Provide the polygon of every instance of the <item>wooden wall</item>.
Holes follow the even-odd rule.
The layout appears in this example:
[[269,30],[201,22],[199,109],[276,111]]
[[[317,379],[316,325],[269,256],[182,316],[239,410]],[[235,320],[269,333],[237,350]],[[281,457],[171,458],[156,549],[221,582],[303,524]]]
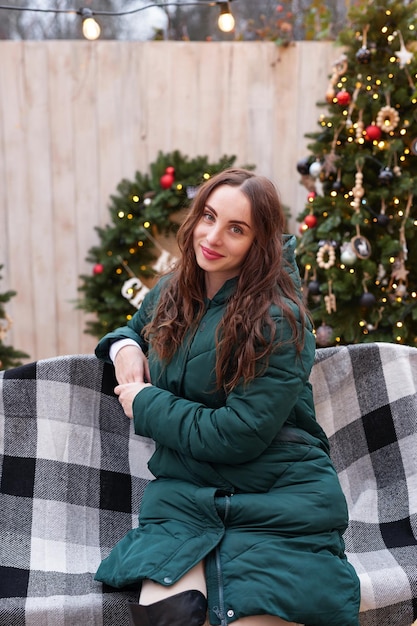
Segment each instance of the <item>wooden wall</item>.
[[280,189],[283,202],[291,209],[290,231],[299,232],[295,216],[303,209],[307,191],[300,185],[295,163],[307,154],[305,133],[316,130],[319,111],[315,103],[323,101],[331,66],[339,54],[332,43],[301,42],[283,50],[268,42],[226,42],[222,43],[85,41],[1,42],[0,51],[0,262],[3,266],[0,293],[12,288],[19,293],[5,306],[14,323],[4,342],[28,353],[31,360],[59,355],[91,352],[97,340],[84,333],[86,314],[75,309],[80,274],[92,271],[85,259],[88,249],[98,241],[94,227],[108,222],[108,200],[122,178],[132,178],[136,170],[146,171],[160,150],[167,152],[177,149],[190,157],[206,155],[216,161],[224,154],[237,154],[236,164],[254,163],[257,172],[271,177]]

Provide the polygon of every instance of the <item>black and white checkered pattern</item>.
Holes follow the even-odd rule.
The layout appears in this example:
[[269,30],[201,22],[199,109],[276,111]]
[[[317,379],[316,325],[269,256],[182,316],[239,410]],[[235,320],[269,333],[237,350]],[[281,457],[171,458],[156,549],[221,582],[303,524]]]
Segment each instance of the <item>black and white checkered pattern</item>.
[[101,560],[127,531],[137,524],[137,510],[144,487],[151,476],[145,466],[153,448],[153,442],[133,435],[132,424],[125,416],[113,392],[115,382],[112,367],[104,365],[92,356],[71,356],[41,361],[2,373],[0,401],[0,444],[0,626],[94,626],[127,625],[126,599],[137,597],[135,591],[127,592],[103,591],[101,584],[94,581],[93,576]]
[[[92,579],[100,560],[137,521],[137,511],[143,490],[150,477],[146,464],[154,448],[150,440],[133,435],[132,423],[125,417],[114,394],[114,370],[91,356],[68,356],[42,361],[0,373],[0,626],[123,626],[127,623],[126,600],[137,596],[135,591],[104,589]],[[348,557],[360,576],[362,593],[360,626],[409,626],[417,617],[417,349],[387,344],[362,345],[318,350],[311,378],[318,418],[330,438],[332,454],[349,506],[351,521],[345,536]]]
[[330,439],[331,453],[349,506],[350,522],[345,537],[347,556],[359,575],[361,583],[361,626],[409,626],[417,617],[417,349],[393,344],[368,344],[318,350],[311,378],[313,386],[317,417]]

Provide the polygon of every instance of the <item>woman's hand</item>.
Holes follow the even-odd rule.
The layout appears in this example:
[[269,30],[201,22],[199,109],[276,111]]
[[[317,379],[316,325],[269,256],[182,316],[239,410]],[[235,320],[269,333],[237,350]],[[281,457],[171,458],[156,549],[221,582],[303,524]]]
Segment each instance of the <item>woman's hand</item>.
[[138,393],[146,387],[153,386],[149,383],[141,382],[133,382],[131,383],[127,383],[116,386],[114,390],[116,395],[118,395],[119,402],[122,406],[126,416],[132,419],[133,417],[133,410],[132,408],[134,399]]
[[114,365],[116,378],[120,386],[127,383],[147,383],[151,381],[148,361],[139,345],[126,345],[118,351],[114,359]]

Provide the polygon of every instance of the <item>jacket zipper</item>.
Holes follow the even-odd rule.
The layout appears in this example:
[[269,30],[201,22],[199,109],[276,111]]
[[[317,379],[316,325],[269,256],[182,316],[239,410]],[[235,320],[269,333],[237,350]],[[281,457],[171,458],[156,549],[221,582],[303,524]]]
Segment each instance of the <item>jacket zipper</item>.
[[[215,558],[217,577],[218,589],[219,607],[213,607],[213,611],[216,615],[221,621],[221,626],[227,626],[228,623],[226,617],[225,613],[224,598],[224,593],[223,578],[221,566],[219,545],[215,547]],[[229,513],[230,507],[230,496],[224,496],[225,500],[224,518],[224,522],[226,522]]]

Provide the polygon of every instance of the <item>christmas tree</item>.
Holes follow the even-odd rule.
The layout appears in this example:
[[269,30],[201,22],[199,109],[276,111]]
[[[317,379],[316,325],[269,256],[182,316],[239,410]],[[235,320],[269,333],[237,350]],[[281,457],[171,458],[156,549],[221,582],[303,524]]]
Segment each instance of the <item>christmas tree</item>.
[[417,11],[417,2],[401,3],[396,0],[381,0],[377,3],[363,2],[350,10],[348,26],[339,33],[340,56],[335,53],[335,59],[321,105],[326,110],[318,120],[319,130],[308,135],[310,153],[296,165],[306,189],[306,206],[299,219],[301,223],[297,257],[303,277],[304,294],[317,327],[318,346],[380,341],[417,345],[417,210],[414,199],[417,193],[417,146],[416,35],[415,18]]
[[[9,315],[7,314],[3,305],[9,301],[12,297],[16,295],[16,291],[8,291],[4,293],[0,293],[0,370],[6,370],[21,365],[20,359],[27,358],[29,355],[21,351],[15,350],[12,346],[4,345],[4,340],[12,325],[12,321]],[[0,271],[4,266],[0,265]]]
[[159,275],[168,269],[176,258],[161,243],[164,237],[174,236],[183,216],[182,211],[187,208],[197,188],[204,180],[234,164],[235,156],[224,155],[217,163],[210,163],[206,155],[191,159],[176,151],[166,154],[160,152],[155,162],[151,164],[149,173],[136,172],[133,180],[123,179],[117,187],[117,193],[111,196],[109,208],[111,223],[103,227],[96,227],[101,242],[89,250],[87,261],[93,264],[91,275],[82,275],[80,290],[83,294],[78,303],[78,307],[95,314],[94,319],[87,322],[86,332],[99,338],[110,330],[127,323]]

